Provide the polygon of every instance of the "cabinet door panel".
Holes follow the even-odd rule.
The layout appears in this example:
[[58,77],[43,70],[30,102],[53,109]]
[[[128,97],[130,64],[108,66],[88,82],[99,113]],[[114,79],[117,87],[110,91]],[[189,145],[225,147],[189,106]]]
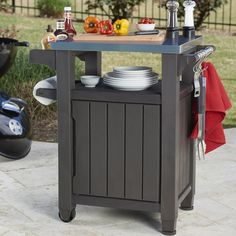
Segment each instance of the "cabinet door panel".
[[144,124],[143,131],[144,129],[143,139],[144,137],[143,144],[143,200],[152,201],[159,201],[160,174],[160,116],[160,107],[158,106],[146,105],[148,106],[144,106]]
[[91,115],[90,120],[91,134],[91,194],[97,196],[107,196],[107,103],[102,103],[92,102],[90,106],[91,111]]
[[142,200],[142,136],[143,128],[142,130],[143,122],[143,106],[141,105],[127,104],[126,107],[126,158],[125,156],[126,162],[125,168],[126,174],[125,197],[129,199],[133,199]]
[[125,121],[124,104],[118,104],[112,103],[108,105],[108,197],[115,197],[124,198],[124,145]]
[[76,182],[74,192],[76,193],[85,194],[89,194],[90,192],[90,126],[89,122],[90,112],[90,106],[89,102],[86,102],[80,101],[78,102],[73,102],[73,117],[75,121],[74,124],[75,131],[74,140],[75,159],[76,175]]

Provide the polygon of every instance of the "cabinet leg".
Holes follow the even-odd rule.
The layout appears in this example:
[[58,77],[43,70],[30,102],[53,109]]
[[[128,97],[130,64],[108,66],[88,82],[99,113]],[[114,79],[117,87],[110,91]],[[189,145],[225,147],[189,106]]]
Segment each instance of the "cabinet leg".
[[175,219],[171,220],[163,220],[162,218],[162,233],[165,235],[175,235],[176,233],[176,226],[177,216]]
[[166,235],[172,235],[176,234],[176,223],[178,212],[179,205],[178,198],[178,186],[177,181],[179,176],[178,173],[179,163],[178,165],[179,155],[179,137],[180,137],[179,133],[180,101],[179,103],[180,97],[179,68],[178,55],[164,54],[162,56],[162,116],[162,133],[161,138],[162,148],[161,157],[162,155],[161,164],[161,209],[162,229],[162,233]]
[[189,210],[193,210],[194,200],[194,195],[192,191],[191,191],[182,202],[180,206],[180,209],[188,211]]
[[195,189],[195,185],[196,167],[196,155],[195,157],[196,150],[196,146],[194,142],[192,142],[191,145],[191,150],[192,156],[190,158],[190,177],[191,191],[182,202],[180,205],[180,209],[185,210],[193,210],[194,200]]
[[59,177],[58,175],[59,187],[58,191],[59,195],[58,201],[59,205],[59,215],[62,221],[67,222],[71,221],[75,216],[75,207],[76,203],[73,197],[73,155],[74,155],[72,146],[73,142],[73,121],[71,117],[71,91],[75,86],[75,77],[74,73],[75,69],[75,58],[74,53],[66,51],[56,51],[56,66],[57,70],[58,86],[57,88],[59,96],[58,97],[58,157],[59,155],[58,161]]
[[76,214],[76,211],[74,207],[72,210],[60,210],[59,213],[59,217],[62,221],[67,223],[71,221],[75,218]]

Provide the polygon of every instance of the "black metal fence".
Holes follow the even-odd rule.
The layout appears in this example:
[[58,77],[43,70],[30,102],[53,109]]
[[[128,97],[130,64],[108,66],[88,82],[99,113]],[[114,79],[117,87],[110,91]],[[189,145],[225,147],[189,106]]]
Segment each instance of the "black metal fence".
[[[228,3],[223,5],[215,12],[211,12],[210,16],[206,19],[203,25],[204,26],[209,28],[227,30],[231,31],[236,29],[236,0],[228,0]],[[159,7],[161,0],[146,0],[144,3],[134,9],[133,16],[131,20],[134,21],[140,18],[145,17],[154,18],[159,25],[160,26],[166,26],[166,18],[167,14],[165,9]],[[37,0],[9,0],[8,2],[9,6],[12,10],[13,13],[18,13],[30,16],[38,16],[39,14],[37,7]],[[77,19],[83,19],[90,14],[99,16],[101,18],[106,18],[104,13],[98,9],[88,12],[87,12],[86,0],[71,0],[73,9],[74,15]],[[110,15],[111,13],[108,8],[104,7]],[[182,19],[180,19],[180,24],[182,24]]]

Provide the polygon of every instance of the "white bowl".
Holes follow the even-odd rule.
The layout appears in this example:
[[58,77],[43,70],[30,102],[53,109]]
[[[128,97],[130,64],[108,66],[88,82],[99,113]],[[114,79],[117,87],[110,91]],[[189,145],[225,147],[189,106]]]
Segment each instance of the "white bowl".
[[99,82],[100,78],[100,76],[92,75],[83,75],[85,76],[81,76],[81,83],[86,87],[90,88],[94,88]]
[[153,24],[137,24],[137,27],[139,31],[148,31],[156,29],[155,28],[155,23]]

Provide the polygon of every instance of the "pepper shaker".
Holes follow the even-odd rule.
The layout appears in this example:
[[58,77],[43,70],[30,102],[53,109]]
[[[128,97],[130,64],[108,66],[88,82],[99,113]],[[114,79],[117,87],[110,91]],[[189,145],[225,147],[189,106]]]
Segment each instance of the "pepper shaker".
[[174,1],[168,1],[166,7],[167,5],[168,17],[167,29],[166,38],[168,39],[177,40],[179,35],[178,20],[177,14],[179,6],[179,4],[178,2],[173,0]]

